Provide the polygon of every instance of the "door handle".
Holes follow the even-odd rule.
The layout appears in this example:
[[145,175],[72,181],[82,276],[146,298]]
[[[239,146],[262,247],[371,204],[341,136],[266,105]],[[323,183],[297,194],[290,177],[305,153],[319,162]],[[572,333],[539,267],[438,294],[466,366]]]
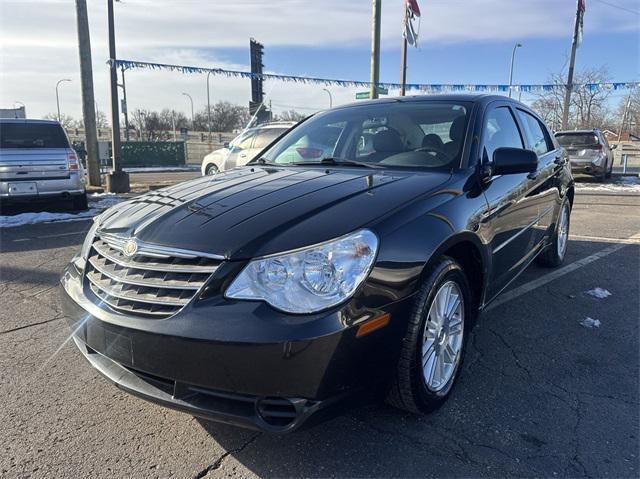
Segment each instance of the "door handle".
[[239,155],[241,158],[245,158],[247,156],[246,153],[242,153]]

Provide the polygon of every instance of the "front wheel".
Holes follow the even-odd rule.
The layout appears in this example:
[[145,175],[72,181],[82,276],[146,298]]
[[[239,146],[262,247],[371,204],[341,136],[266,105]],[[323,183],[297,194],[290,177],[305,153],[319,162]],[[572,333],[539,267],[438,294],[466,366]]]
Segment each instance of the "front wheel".
[[551,242],[537,258],[537,262],[541,265],[547,267],[555,267],[559,266],[563,263],[567,249],[569,232],[571,207],[569,200],[566,196],[561,206],[554,232],[551,239]]
[[214,164],[210,164],[206,166],[205,174],[208,176],[215,176],[218,172],[218,167]]
[[475,315],[471,291],[466,277],[460,265],[451,258],[443,257],[433,268],[417,294],[397,366],[396,373],[386,400],[393,406],[415,413],[429,412],[439,407],[448,397],[457,378],[463,358],[466,339]]

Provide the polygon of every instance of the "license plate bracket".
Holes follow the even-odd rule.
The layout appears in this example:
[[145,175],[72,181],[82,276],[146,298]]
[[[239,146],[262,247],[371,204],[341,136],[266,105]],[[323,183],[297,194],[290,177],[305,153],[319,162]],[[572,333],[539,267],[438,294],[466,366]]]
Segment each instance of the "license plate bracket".
[[37,184],[34,182],[19,182],[15,183],[8,183],[8,192],[10,196],[16,196],[37,195],[38,193]]

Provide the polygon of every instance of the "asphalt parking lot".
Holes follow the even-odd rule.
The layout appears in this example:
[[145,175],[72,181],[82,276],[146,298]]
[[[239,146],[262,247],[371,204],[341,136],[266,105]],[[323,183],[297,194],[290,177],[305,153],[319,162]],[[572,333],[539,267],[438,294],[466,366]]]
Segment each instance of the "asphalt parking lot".
[[[428,417],[416,417],[380,404],[365,405],[313,428],[280,438],[212,423],[155,406],[121,392],[95,372],[68,341],[69,333],[57,301],[57,280],[63,266],[80,246],[89,220],[24,226],[0,230],[0,439],[0,475],[4,477],[400,477],[639,477],[639,429],[640,193],[612,193],[580,189],[572,214],[571,239],[564,267],[554,270],[532,267],[482,317],[471,338],[460,380],[446,406]],[[610,293],[589,295],[597,287]]]

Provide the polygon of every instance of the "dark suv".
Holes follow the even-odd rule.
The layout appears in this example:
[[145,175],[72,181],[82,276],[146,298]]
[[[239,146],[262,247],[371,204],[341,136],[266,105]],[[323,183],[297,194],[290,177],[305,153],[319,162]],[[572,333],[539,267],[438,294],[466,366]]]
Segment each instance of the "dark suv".
[[[120,388],[157,403],[211,419],[272,432],[289,432],[320,413],[356,400],[363,393],[382,393],[395,406],[414,412],[432,411],[448,397],[459,373],[470,331],[479,313],[535,260],[549,267],[561,265],[565,256],[574,186],[566,155],[539,117],[522,103],[495,96],[444,95],[385,99],[344,106],[315,115],[296,126],[245,167],[158,190],[117,205],[97,217],[81,249],[63,273],[61,295],[77,346],[90,363]],[[328,129],[333,133],[330,156],[291,160],[291,146]]]
[[556,137],[559,144],[565,148],[569,156],[572,170],[575,173],[582,173],[595,176],[599,181],[603,181],[607,178],[611,177],[614,160],[613,148],[609,146],[608,142],[604,134],[598,129],[582,130],[561,131],[556,133]]

